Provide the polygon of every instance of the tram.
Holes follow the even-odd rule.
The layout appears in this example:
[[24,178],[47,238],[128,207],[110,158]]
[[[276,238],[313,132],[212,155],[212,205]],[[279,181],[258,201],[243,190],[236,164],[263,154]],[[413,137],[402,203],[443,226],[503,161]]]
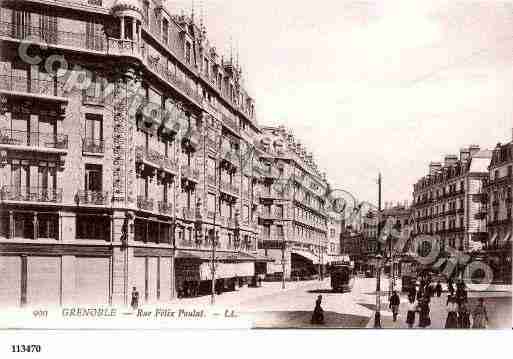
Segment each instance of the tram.
[[349,262],[333,262],[330,267],[331,285],[333,292],[344,292],[351,291],[353,286],[354,280],[354,270],[353,265]]

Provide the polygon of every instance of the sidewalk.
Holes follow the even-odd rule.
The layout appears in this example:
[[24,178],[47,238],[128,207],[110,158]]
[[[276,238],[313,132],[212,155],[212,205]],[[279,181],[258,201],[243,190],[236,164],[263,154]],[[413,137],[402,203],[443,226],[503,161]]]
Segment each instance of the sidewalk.
[[[234,306],[239,305],[244,302],[255,298],[274,294],[275,293],[281,293],[303,287],[306,287],[313,283],[319,282],[317,279],[312,281],[286,282],[284,291],[282,288],[282,282],[262,282],[262,287],[242,287],[235,291],[222,293],[221,295],[215,295],[215,306]],[[169,305],[179,305],[184,307],[201,306],[210,306],[211,296],[209,295],[202,296],[193,298],[184,298],[176,299],[170,302]]]
[[[490,321],[488,327],[491,329],[511,329],[511,293],[507,296],[503,295],[493,296],[488,292],[483,292],[481,295],[474,292],[469,294],[469,305],[470,311],[477,303],[478,298],[485,297],[485,304],[487,308]],[[447,315],[446,302],[447,304],[447,293],[443,293],[441,297],[432,297],[430,305],[430,310],[431,326],[427,329],[443,329],[445,326],[445,322]],[[401,294],[401,302],[399,310],[399,314],[396,322],[393,322],[392,314],[388,306],[388,300],[383,306],[388,315],[381,317],[382,327],[393,329],[407,329],[406,319],[407,309],[407,297]],[[418,327],[418,313],[415,319],[414,329]],[[366,327],[373,328],[373,318]]]

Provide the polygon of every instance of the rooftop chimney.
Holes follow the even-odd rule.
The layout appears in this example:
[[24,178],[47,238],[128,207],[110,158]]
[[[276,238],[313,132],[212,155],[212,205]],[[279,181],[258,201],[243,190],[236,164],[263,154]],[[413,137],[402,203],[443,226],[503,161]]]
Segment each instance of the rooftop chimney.
[[442,166],[440,162],[431,162],[429,166],[429,173],[430,175],[434,175],[436,172],[442,168]]
[[470,145],[469,147],[470,155],[471,157],[478,153],[480,150],[480,146],[476,145]]
[[460,161],[467,161],[467,163],[470,159],[470,149],[468,148],[461,148],[460,151]]
[[456,164],[458,160],[458,156],[454,155],[446,155],[444,161],[444,165],[445,167],[452,166]]

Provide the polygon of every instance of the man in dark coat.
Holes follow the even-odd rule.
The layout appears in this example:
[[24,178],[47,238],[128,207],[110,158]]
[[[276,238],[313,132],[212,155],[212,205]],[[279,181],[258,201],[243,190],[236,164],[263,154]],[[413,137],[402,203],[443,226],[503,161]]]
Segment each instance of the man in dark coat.
[[437,281],[436,287],[435,288],[436,294],[438,298],[441,297],[442,292],[443,290],[442,291],[442,286],[440,282],[441,281]]
[[136,287],[133,287],[131,298],[131,306],[133,310],[136,310],[138,308],[139,302],[139,293],[136,289]]
[[396,322],[398,313],[399,311],[400,299],[398,293],[397,295],[397,291],[394,290],[393,293],[389,299],[389,306],[392,311],[393,315],[393,321]]

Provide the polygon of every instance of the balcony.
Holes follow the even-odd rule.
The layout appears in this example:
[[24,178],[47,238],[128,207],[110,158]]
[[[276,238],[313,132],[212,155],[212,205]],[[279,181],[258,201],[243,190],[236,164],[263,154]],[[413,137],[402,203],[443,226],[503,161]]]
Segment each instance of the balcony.
[[195,211],[191,209],[187,208],[184,207],[182,210],[183,219],[190,221],[195,221],[196,219]]
[[[30,150],[39,148],[44,152],[56,152],[52,150],[57,150],[57,152],[66,152],[68,145],[68,136],[63,134],[48,133],[32,132],[8,129],[0,129],[0,147],[11,146],[15,149],[23,149]],[[52,149],[49,151],[44,149]]]
[[[266,191],[261,191],[258,195],[261,201],[268,201],[281,200],[285,199],[285,192],[283,191],[271,190],[270,192]],[[298,201],[301,202],[303,201]]]
[[198,150],[200,144],[200,140],[199,135],[197,132],[187,132],[182,139],[182,143],[184,147],[187,151],[194,152]]
[[145,149],[144,146],[136,146],[136,161],[145,163],[155,168],[161,169],[172,174],[176,174],[178,171],[178,167],[177,163],[173,160],[165,156],[159,152],[152,149]]
[[159,213],[167,215],[173,215],[173,208],[172,204],[167,202],[161,201],[159,201],[158,204],[158,209]]
[[262,177],[270,179],[278,179],[282,176],[280,172],[273,166],[262,166],[261,171],[261,173]]
[[83,138],[82,143],[82,149],[83,153],[96,154],[103,154],[104,152],[104,141],[100,139],[88,138]]
[[54,31],[38,27],[22,26],[9,22],[0,22],[0,37],[9,38],[15,40],[22,40],[30,38],[30,42],[61,46],[104,52],[105,50],[106,37],[102,35],[92,36],[85,33],[80,33],[64,31]]
[[78,192],[76,197],[77,201],[77,204],[82,205],[97,205],[102,206],[107,204],[108,200],[108,192],[96,191],[87,191],[83,190]]
[[176,76],[174,72],[166,67],[166,65],[159,63],[159,61],[151,58],[149,55],[145,60],[146,65],[154,72],[185,94],[191,98],[199,104],[203,103],[202,96],[187,83],[182,80]]
[[150,199],[144,196],[138,196],[137,199],[137,207],[142,210],[149,211],[153,211],[154,207],[154,203],[153,199]]
[[239,197],[239,192],[240,188],[237,186],[228,182],[221,181],[220,184],[220,190],[223,191],[223,192],[235,197]]
[[223,114],[222,121],[223,119],[223,124],[234,132],[238,134],[240,129],[240,128],[237,122],[234,120],[224,115]]
[[7,186],[3,186],[1,190],[1,199],[4,201],[34,202],[53,203],[62,203],[62,189],[53,189],[38,187],[27,187]]
[[65,82],[52,79],[48,79],[46,80],[30,78],[25,76],[18,76],[2,74],[0,77],[0,91],[5,92],[10,95],[16,96],[14,95],[29,97],[35,96],[40,98],[44,98],[61,101],[67,101],[64,97],[64,88]]
[[131,40],[125,39],[108,38],[107,45],[107,51],[109,55],[122,56],[126,56],[135,57],[142,60],[144,55],[144,50],[143,46],[139,43]]
[[200,172],[199,170],[195,169],[190,166],[186,165],[182,165],[181,169],[182,173],[182,177],[187,179],[190,181],[199,182]]
[[275,208],[274,210],[269,212],[263,213],[260,214],[260,219],[265,222],[279,221],[284,219],[284,214],[283,210],[279,210]]

